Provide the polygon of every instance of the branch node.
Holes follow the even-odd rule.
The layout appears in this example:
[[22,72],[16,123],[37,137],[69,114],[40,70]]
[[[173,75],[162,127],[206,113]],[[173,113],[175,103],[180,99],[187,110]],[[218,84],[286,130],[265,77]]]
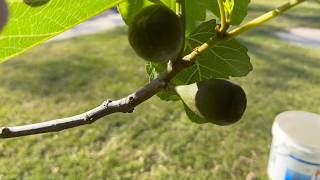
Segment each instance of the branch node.
[[108,99],[103,102],[103,106],[106,108],[108,108],[109,103],[113,102],[112,101],[111,99]]
[[5,127],[2,127],[0,130],[0,134],[9,134],[11,132],[9,128]]
[[227,36],[227,32],[222,30],[221,29],[221,24],[217,24],[215,28],[216,36],[218,39],[225,39]]
[[134,112],[134,108],[133,108],[127,111],[129,112],[126,113],[133,113]]
[[195,51],[198,55],[200,53],[199,48],[200,47],[197,47],[192,50]]
[[182,61],[189,62],[191,59],[191,55],[190,54],[185,56],[182,58]]
[[161,83],[161,87],[163,87],[165,89],[167,86],[168,88],[169,82],[163,81],[161,82],[159,83]]
[[86,113],[84,120],[84,121],[93,122],[93,117],[92,117],[88,114]]

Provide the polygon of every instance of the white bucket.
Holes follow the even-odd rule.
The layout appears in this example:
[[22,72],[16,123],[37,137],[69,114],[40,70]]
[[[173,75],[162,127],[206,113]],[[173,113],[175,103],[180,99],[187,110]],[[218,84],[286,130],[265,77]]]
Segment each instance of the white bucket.
[[268,169],[268,175],[271,180],[320,180],[320,116],[316,114],[299,111],[290,111],[279,114],[276,118],[272,128],[273,137],[270,154]]

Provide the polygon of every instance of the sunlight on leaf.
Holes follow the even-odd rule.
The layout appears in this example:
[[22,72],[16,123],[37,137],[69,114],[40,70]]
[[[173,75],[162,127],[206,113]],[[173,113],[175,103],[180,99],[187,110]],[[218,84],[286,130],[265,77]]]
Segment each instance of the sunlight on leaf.
[[7,25],[2,32],[0,36],[0,63],[7,59],[23,52],[59,34],[92,17],[105,10],[114,6],[123,0],[70,0],[66,1],[62,0],[51,0],[45,4],[35,7],[27,5],[23,0],[7,0],[10,12],[9,21]]

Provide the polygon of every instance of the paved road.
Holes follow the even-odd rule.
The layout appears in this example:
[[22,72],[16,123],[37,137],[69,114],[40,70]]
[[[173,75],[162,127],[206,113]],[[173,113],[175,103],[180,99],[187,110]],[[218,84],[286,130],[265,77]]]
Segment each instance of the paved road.
[[320,29],[304,28],[293,28],[286,31],[278,32],[275,34],[279,37],[287,41],[292,44],[300,46],[315,48],[319,48],[320,50]]

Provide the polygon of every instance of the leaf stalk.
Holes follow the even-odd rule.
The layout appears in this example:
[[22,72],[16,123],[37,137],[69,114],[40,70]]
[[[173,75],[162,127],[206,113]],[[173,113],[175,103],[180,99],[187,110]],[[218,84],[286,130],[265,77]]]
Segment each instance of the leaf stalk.
[[223,0],[217,0],[219,7],[220,14],[220,18],[221,24],[218,30],[218,33],[223,35],[224,34],[225,34],[229,26],[227,23],[227,20],[226,13]]

